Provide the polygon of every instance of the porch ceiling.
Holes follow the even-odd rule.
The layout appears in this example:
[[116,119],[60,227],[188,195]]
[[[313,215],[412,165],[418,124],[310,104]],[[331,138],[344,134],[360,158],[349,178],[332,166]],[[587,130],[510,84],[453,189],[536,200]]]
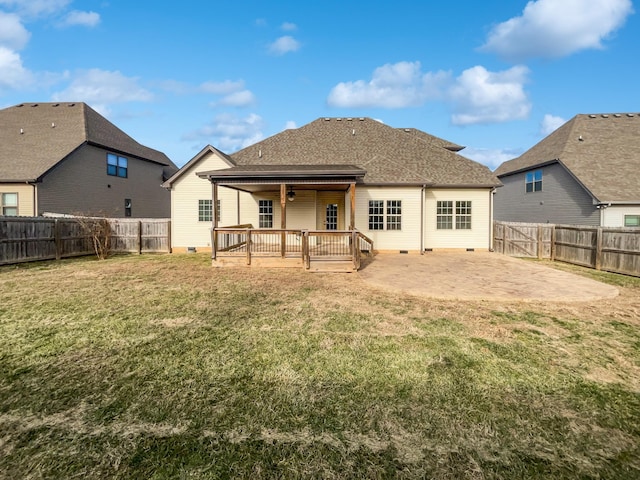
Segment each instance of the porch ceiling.
[[203,172],[198,172],[197,175],[219,185],[253,193],[272,191],[279,191],[282,184],[292,187],[297,190],[347,190],[351,184],[360,183],[366,174],[366,170],[350,165],[242,165],[226,169]]

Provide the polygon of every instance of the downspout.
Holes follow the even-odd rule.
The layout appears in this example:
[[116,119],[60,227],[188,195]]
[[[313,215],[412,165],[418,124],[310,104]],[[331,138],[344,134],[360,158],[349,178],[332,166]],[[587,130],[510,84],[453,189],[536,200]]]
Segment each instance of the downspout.
[[424,244],[425,238],[424,227],[425,221],[424,217],[425,213],[425,193],[426,185],[423,185],[421,189],[421,202],[420,229],[420,254],[423,255],[424,253]]
[[492,252],[494,251],[493,245],[494,229],[494,221],[493,217],[494,203],[494,196],[496,192],[496,188],[495,187],[490,190],[489,218],[490,223],[489,234],[489,251]]
[[237,196],[237,220],[236,225],[240,225],[241,224],[240,219],[241,215],[240,210],[240,191],[238,190],[236,190]]

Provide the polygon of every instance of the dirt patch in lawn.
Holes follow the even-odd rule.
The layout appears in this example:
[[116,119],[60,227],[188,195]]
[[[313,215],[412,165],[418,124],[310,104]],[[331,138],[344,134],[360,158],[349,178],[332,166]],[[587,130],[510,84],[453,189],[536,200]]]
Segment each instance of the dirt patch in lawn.
[[568,272],[558,270],[533,262],[488,252],[462,252],[458,253],[428,253],[421,255],[380,254],[357,273],[368,284],[389,290],[441,299],[545,301],[588,301],[613,298],[620,294],[616,287]]

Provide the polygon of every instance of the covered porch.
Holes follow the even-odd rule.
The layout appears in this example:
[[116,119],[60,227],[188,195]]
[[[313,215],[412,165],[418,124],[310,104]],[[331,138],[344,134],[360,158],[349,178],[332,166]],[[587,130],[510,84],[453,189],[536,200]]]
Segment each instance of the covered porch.
[[[219,210],[213,207],[211,235],[212,261],[213,266],[292,267],[303,268],[308,271],[333,271],[346,272],[358,270],[364,256],[373,255],[373,241],[356,228],[356,187],[366,173],[363,169],[342,165],[251,165],[199,173],[199,177],[208,179],[212,186],[212,205],[219,205],[219,188],[224,187],[242,192],[252,198],[254,202],[244,210],[257,209],[258,218],[242,211],[238,200],[238,226],[219,226]],[[241,223],[244,218],[252,220]]]

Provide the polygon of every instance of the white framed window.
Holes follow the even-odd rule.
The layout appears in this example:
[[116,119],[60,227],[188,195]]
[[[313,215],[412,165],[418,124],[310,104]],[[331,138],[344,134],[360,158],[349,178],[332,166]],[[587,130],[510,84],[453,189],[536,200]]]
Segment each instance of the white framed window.
[[437,201],[436,222],[436,227],[438,230],[445,229],[453,229],[453,201]]
[[437,201],[436,218],[436,229],[441,230],[470,230],[472,227],[472,201],[454,201],[448,200],[446,201]]
[[542,181],[543,173],[541,169],[530,172],[525,173],[525,189],[526,193],[531,193],[535,192],[542,191]]
[[124,178],[128,178],[128,159],[111,153],[107,153],[107,174],[111,176],[116,176]]
[[3,193],[0,197],[0,215],[7,216],[18,216],[18,193]]
[[273,200],[259,200],[259,228],[273,228]]
[[402,209],[402,200],[388,200],[386,207],[386,213],[387,215],[386,220],[387,230],[401,230],[402,223],[401,219]]
[[462,229],[471,230],[471,221],[472,201],[456,201],[456,214],[455,219],[456,229]]
[[368,222],[369,230],[384,230],[384,201],[380,200],[369,200],[369,220]]
[[386,226],[386,230],[401,230],[402,222],[402,200],[387,200],[386,202],[383,200],[369,200],[369,220],[368,222],[369,230],[384,230]]
[[640,227],[640,215],[624,215],[624,226],[627,227]]
[[[198,221],[203,222],[210,222],[213,220],[212,215],[212,199],[204,199],[202,200],[198,200]],[[222,200],[218,199],[216,205],[216,212],[218,220],[220,220],[221,206],[221,201]]]

